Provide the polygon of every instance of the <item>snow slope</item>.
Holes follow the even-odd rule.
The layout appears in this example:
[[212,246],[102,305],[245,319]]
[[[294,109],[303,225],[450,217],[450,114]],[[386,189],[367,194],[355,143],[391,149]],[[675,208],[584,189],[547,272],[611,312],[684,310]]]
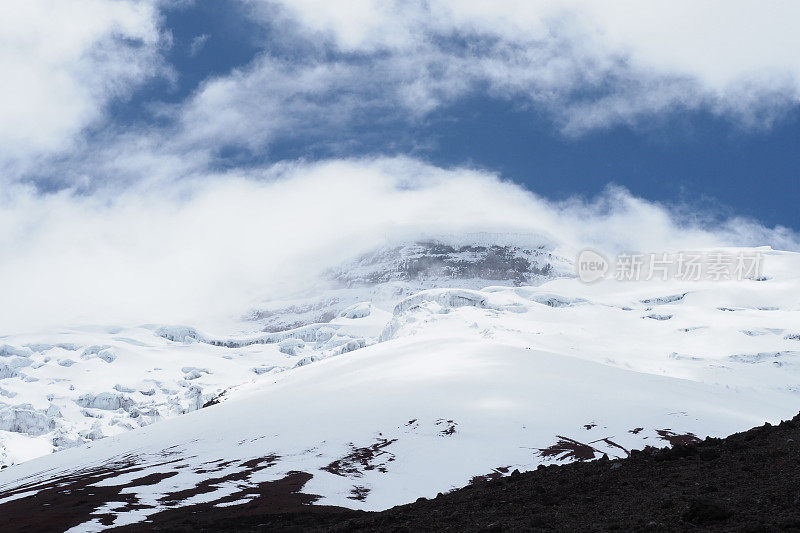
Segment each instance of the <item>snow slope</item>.
[[[0,470],[0,505],[42,490],[72,490],[76,475],[117,493],[103,501],[77,530],[86,531],[143,520],[162,510],[205,502],[235,506],[256,497],[266,483],[291,479],[310,501],[362,509],[380,509],[467,484],[474,476],[499,475],[545,463],[626,454],[631,448],[680,442],[708,435],[722,435],[793,415],[800,400],[800,255],[765,250],[765,279],[723,282],[603,282],[588,286],[570,278],[553,279],[537,286],[524,285],[427,289],[396,302],[390,314],[377,314],[373,303],[350,306],[333,324],[355,324],[364,321],[373,335],[364,347],[282,372],[265,372],[229,389],[217,405]],[[155,357],[181,359],[181,351],[199,359],[238,354],[249,368],[257,357],[299,358],[284,352],[310,350],[308,341],[281,346],[274,332],[233,339],[215,337],[185,328],[145,330],[159,339]],[[221,370],[211,374],[201,373],[195,381],[232,379]],[[303,335],[324,328],[305,325]]]
[[259,304],[233,326],[234,334],[215,335],[187,325],[71,326],[52,333],[0,336],[0,468],[193,411],[237,386],[375,343],[398,301],[425,288],[444,286],[480,288],[493,283],[533,283],[569,274],[571,265],[537,237],[523,236],[471,235],[416,242],[402,242],[387,246],[329,270],[300,294],[285,294]]

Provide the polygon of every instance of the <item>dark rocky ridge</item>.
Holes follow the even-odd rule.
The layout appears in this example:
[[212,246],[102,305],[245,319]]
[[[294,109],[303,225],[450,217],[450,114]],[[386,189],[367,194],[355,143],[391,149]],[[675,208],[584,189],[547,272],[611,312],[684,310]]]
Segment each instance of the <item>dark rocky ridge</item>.
[[[131,531],[375,531],[487,531],[520,530],[548,531],[673,530],[746,531],[800,530],[800,415],[777,426],[766,425],[722,439],[711,438],[667,448],[632,451],[629,458],[611,461],[606,459],[545,467],[529,473],[511,472],[506,467],[451,493],[376,513],[358,512],[340,508],[308,505],[315,497],[301,493],[307,475],[297,471],[285,479],[262,485],[259,496],[248,504],[222,508],[207,504],[170,509],[151,516],[149,522],[122,528]],[[92,476],[77,476],[72,482],[81,491],[73,491],[61,481],[41,495],[25,498],[0,506],[0,525],[3,531],[59,530],[76,523],[76,517],[88,511],[102,500],[119,497],[108,489],[88,489]]]
[[359,285],[371,285],[393,281],[420,281],[428,279],[480,279],[502,281],[517,285],[529,283],[539,277],[548,277],[553,271],[553,263],[559,260],[542,246],[538,248],[503,245],[456,245],[430,240],[402,246],[391,247],[363,256],[350,265],[330,271],[330,277],[348,286]]
[[483,481],[431,500],[424,500],[378,513],[355,517],[347,522],[322,526],[333,531],[375,530],[457,530],[490,531],[512,530],[575,531],[703,530],[714,531],[743,531],[800,530],[800,419],[799,415],[776,426],[765,425],[722,439],[707,438],[703,441],[677,445],[672,448],[633,450],[629,458],[611,461],[606,459],[540,468],[536,471]]
[[[349,289],[349,294],[307,297],[284,306],[276,305],[254,309],[243,318],[261,325],[264,332],[278,332],[314,323],[326,323],[336,317],[346,307],[359,301],[373,300],[377,288],[390,284],[397,299],[414,294],[424,289],[445,287],[480,289],[491,284],[516,286],[540,283],[553,278],[573,275],[571,262],[553,253],[547,245],[539,243],[531,236],[529,246],[503,244],[504,236],[494,236],[499,240],[495,244],[490,240],[481,244],[460,244],[433,239],[408,242],[380,248],[327,271],[322,276],[332,289]],[[475,242],[481,242],[489,237],[478,235]]]

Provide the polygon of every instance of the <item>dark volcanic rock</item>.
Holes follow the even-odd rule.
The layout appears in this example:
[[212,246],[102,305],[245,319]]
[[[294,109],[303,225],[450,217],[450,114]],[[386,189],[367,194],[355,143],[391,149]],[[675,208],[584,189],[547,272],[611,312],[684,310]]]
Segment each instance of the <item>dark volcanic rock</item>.
[[505,281],[518,285],[553,274],[553,262],[558,260],[545,248],[521,247],[502,245],[467,245],[457,246],[432,240],[379,250],[359,258],[354,265],[330,272],[330,276],[348,286],[369,285],[394,281],[424,280],[434,278],[457,279],[479,279]]
[[[507,474],[508,467],[497,468],[494,475],[476,477],[471,485],[431,499],[420,498],[416,502],[377,513],[358,512],[339,508],[307,506],[315,497],[300,492],[311,474],[296,472],[277,482],[262,484],[256,497],[246,505],[221,508],[206,504],[171,509],[151,516],[149,522],[123,528],[132,531],[480,531],[528,530],[539,531],[648,531],[751,531],[800,530],[800,446],[800,415],[777,426],[766,425],[722,439],[707,438],[703,441],[687,438],[672,448],[632,450],[627,459],[587,461],[558,466],[540,467],[534,472]],[[3,531],[62,529],[83,520],[100,500],[124,501],[118,488],[92,488],[89,484],[103,478],[101,473],[60,482],[36,496],[16,500],[0,507]],[[354,464],[368,463],[383,451],[381,442],[352,458]],[[365,487],[354,485],[351,499],[367,498]]]

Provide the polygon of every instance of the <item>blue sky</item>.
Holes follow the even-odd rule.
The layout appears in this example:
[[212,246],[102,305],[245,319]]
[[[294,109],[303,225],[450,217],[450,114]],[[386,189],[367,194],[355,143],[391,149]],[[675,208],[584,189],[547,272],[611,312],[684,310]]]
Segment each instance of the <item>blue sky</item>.
[[[737,117],[711,112],[703,106],[688,109],[677,105],[633,123],[615,124],[567,135],[554,122],[552,114],[523,97],[510,97],[477,90],[449,101],[412,123],[392,114],[391,106],[383,103],[356,112],[365,114],[356,124],[340,124],[272,139],[268,146],[248,147],[227,144],[215,157],[215,164],[224,167],[263,164],[282,160],[406,154],[441,166],[468,165],[496,172],[548,198],[561,199],[573,195],[593,197],[611,183],[624,186],[637,196],[662,202],[688,204],[723,214],[735,213],[759,219],[766,224],[800,228],[800,216],[796,207],[800,194],[800,113],[795,105],[783,106],[768,124],[743,124]],[[191,4],[163,10],[160,29],[171,36],[171,43],[164,53],[165,61],[173,71],[171,78],[153,78],[134,90],[129,99],[110,102],[108,122],[123,127],[157,121],[148,110],[155,102],[179,105],[198,91],[205,80],[226,76],[235,69],[246,69],[262,55],[306,63],[308,56],[348,57],[330,46],[320,51],[304,37],[286,38],[268,21],[254,19],[249,5],[234,0]],[[337,96],[322,95],[321,107],[338,105]],[[585,88],[590,97],[603,89],[592,86]],[[449,46],[465,46],[456,39]],[[368,53],[361,60],[370,61]]]

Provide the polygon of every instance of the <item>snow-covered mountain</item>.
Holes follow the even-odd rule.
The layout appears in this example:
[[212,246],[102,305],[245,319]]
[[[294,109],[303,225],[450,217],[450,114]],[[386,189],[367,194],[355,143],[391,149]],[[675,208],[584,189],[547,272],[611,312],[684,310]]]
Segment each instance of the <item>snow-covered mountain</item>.
[[233,334],[212,335],[187,325],[80,326],[34,335],[7,335],[0,338],[0,468],[199,409],[234,388],[251,381],[374,344],[389,321],[396,302],[431,287],[459,287],[475,289],[494,284],[535,284],[554,277],[571,275],[572,265],[538,237],[522,236],[474,235],[434,240],[399,242],[327,270],[319,279],[311,280],[304,291],[263,302],[242,316]]
[[794,415],[800,395],[800,254],[764,250],[763,277],[738,281],[605,281],[587,286],[574,277],[571,259],[551,245],[522,237],[492,242],[426,241],[390,246],[331,270],[302,294],[262,303],[246,314],[240,330],[229,336],[184,325],[70,329],[43,336],[7,336],[0,352],[0,426],[6,464],[19,463],[0,472],[0,504],[54,491],[79,491],[90,485],[104,489],[80,522],[81,531],[146,520],[147,516],[183,505],[241,505],[278,490],[308,502],[377,510],[465,485],[478,476],[497,476],[554,462],[624,455],[631,449],[729,433]]

